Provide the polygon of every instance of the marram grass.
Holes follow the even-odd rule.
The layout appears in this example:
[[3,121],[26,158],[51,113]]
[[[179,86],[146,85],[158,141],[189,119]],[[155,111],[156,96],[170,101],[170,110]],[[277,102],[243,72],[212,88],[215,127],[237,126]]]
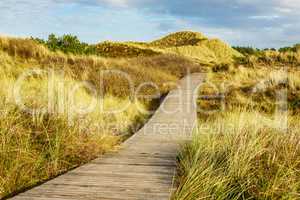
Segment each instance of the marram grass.
[[[92,112],[84,114],[80,114],[76,113],[73,106],[87,106],[95,97],[90,96],[85,90],[81,89],[77,91],[72,102],[68,99],[70,90],[67,88],[72,86],[76,81],[69,79],[62,80],[58,77],[54,77],[54,84],[65,82],[65,87],[64,96],[57,95],[58,91],[54,91],[54,106],[51,113],[36,113],[32,115],[21,110],[15,103],[11,96],[14,80],[2,76],[0,83],[0,111],[0,197],[7,195],[31,186],[48,179],[79,165],[85,163],[114,148],[123,139],[117,134],[126,133],[130,133],[129,127],[138,121],[142,122],[145,116],[138,111],[135,105],[130,105],[124,112],[116,114],[103,114],[100,110],[96,109]],[[31,108],[43,108],[48,106],[47,97],[48,80],[46,78],[30,79],[23,83],[22,96],[26,105]],[[111,96],[106,96],[103,101],[105,109],[117,108],[130,102],[127,100]],[[115,127],[111,127],[112,123]],[[140,107],[145,106],[141,104]]]
[[[141,99],[137,102],[133,102],[129,97],[128,87],[124,82],[124,77],[107,73],[101,86],[99,76],[103,70],[117,70],[129,75],[135,88],[143,82],[154,82],[159,86],[158,91],[145,87],[140,94],[151,94],[156,91],[162,95],[172,89],[163,83],[168,82],[175,82],[187,73],[200,70],[199,65],[195,64],[189,60],[178,56],[169,54],[153,56],[149,59],[144,57],[129,59],[120,58],[112,59],[95,56],[81,56],[69,55],[58,52],[52,52],[43,46],[29,40],[14,38],[0,37],[0,198],[17,192],[37,184],[89,161],[108,151],[114,150],[127,135],[132,133],[139,126],[143,124],[148,115],[140,111],[146,111],[151,107],[155,107],[152,102]],[[51,101],[51,112],[38,112],[30,114],[21,109],[16,103],[12,92],[17,79],[25,72],[33,69],[51,71],[50,81]],[[49,98],[49,78],[46,74],[25,79],[20,88],[20,93],[25,105],[31,108],[48,108]],[[120,113],[106,114],[100,109],[99,97],[92,94],[83,87],[79,88],[70,99],[70,94],[73,87],[83,81],[87,81],[95,86],[97,91],[103,87],[105,94],[102,102],[105,110],[117,109],[129,104],[126,110]],[[96,108],[91,112],[83,114],[75,112],[77,107],[87,107],[92,101],[96,102]],[[58,85],[64,85],[63,89]]]
[[286,134],[274,128],[277,122],[268,120],[263,116],[251,110],[235,110],[218,117],[210,118],[200,121],[199,129],[191,142],[184,146],[179,156],[179,186],[173,197],[174,200],[188,200],[211,199],[225,200],[228,199],[300,199],[300,146],[299,117],[293,116],[289,116],[289,128]]

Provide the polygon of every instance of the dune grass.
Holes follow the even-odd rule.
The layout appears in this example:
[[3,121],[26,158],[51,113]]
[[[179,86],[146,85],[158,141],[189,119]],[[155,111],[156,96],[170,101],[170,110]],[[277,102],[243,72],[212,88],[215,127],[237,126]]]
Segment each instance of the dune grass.
[[[108,151],[114,150],[120,142],[139,127],[149,115],[141,111],[155,108],[160,97],[172,89],[172,84],[188,73],[198,72],[204,70],[198,63],[205,63],[211,66],[206,83],[201,88],[200,95],[224,94],[225,101],[216,100],[212,101],[201,100],[198,105],[203,110],[213,110],[207,114],[199,113],[200,124],[205,124],[206,128],[201,127],[192,142],[186,145],[179,157],[179,187],[174,195],[174,199],[297,199],[299,195],[299,139],[298,128],[300,105],[300,74],[298,68],[298,52],[282,53],[270,51],[259,57],[244,57],[219,40],[211,40],[198,33],[188,32],[179,32],[150,43],[129,42],[125,43],[106,43],[99,46],[99,51],[108,53],[105,57],[66,54],[52,51],[30,39],[0,37],[0,135],[1,139],[0,162],[0,198],[14,193],[48,179],[91,160]],[[275,110],[276,90],[288,87],[289,134],[282,134],[274,128],[277,122],[265,119]],[[36,75],[23,81],[20,91],[24,104],[31,108],[48,108],[47,112],[39,112],[29,113],[22,110],[15,100],[12,92],[19,77],[25,72],[34,69],[51,71],[51,76]],[[149,95],[158,94],[156,99],[132,98],[128,82],[124,74],[128,75],[135,91],[145,82],[155,83],[158,88],[148,85],[139,89],[139,95]],[[80,108],[88,107],[92,101],[96,107],[89,112],[80,112]],[[125,107],[124,112],[107,114],[103,111]],[[92,86],[98,92],[94,95],[91,90],[81,85],[83,83]],[[108,73],[100,75],[108,70],[117,71],[122,73]],[[232,56],[236,56],[238,63],[234,65]],[[79,85],[75,92],[71,91]]]
[[[264,63],[251,66],[238,64],[216,66],[207,74],[207,81],[200,89],[199,94],[204,96],[222,94],[225,98],[216,100],[199,99],[199,125],[191,142],[184,145],[178,157],[178,188],[172,197],[177,200],[210,199],[300,199],[300,136],[299,127],[300,71],[292,64],[281,66],[277,64],[268,65]],[[288,120],[288,129],[283,129],[285,113],[277,112],[278,104],[277,91],[285,91],[287,104]]]
[[[63,70],[65,74],[76,80],[83,81],[88,81],[95,85],[99,90],[100,86],[100,75],[103,70],[119,70],[129,75],[135,87],[145,82],[151,82],[156,83],[159,87],[160,92],[164,93],[168,91],[168,88],[163,87],[164,83],[177,80],[187,74],[201,70],[201,66],[188,59],[179,56],[167,54],[149,57],[141,57],[129,59],[127,58],[118,58],[114,59],[110,58],[105,58],[97,56],[75,56],[71,54],[64,54],[61,52],[52,52],[50,51],[42,45],[38,44],[31,40],[15,38],[0,37],[0,52],[3,57],[14,63],[14,71],[22,72],[22,70],[34,67],[44,69],[48,69]],[[112,95],[124,97],[128,97],[128,85],[124,84],[124,76],[121,75],[114,77],[107,72],[103,85],[104,89],[109,89]]]
[[[129,58],[119,58],[115,59],[92,56],[75,55],[49,51],[46,47],[29,39],[0,37],[0,198],[10,195],[56,176],[93,159],[108,151],[116,149],[121,142],[140,127],[149,116],[146,111],[153,110],[157,105],[160,96],[168,92],[174,86],[167,83],[176,81],[188,73],[201,70],[198,65],[187,59],[174,55],[165,54],[149,57]],[[125,74],[129,77],[135,91],[139,85],[145,82],[151,82],[156,84],[157,88],[147,85],[139,89],[139,95],[157,95],[157,99],[137,98],[132,98]],[[23,74],[34,70],[39,70],[43,73],[25,78],[20,85],[16,83]],[[18,85],[23,105],[16,101],[14,91]],[[81,108],[88,108],[92,102],[94,106],[89,112],[82,112]],[[120,113],[106,113],[115,109],[123,109]],[[23,109],[22,106],[35,109],[33,113]],[[110,73],[106,70],[118,71],[118,73]],[[90,84],[96,92],[87,87]],[[106,71],[105,77],[100,75]]]
[[218,39],[209,39],[204,36],[200,33],[190,32],[179,32],[177,33],[171,34],[159,40],[155,41],[151,43],[154,47],[159,47],[164,51],[170,53],[175,53],[175,54],[191,58],[203,64],[212,65],[222,63],[231,63],[234,57],[238,58],[243,57],[241,54],[232,48],[224,42]]
[[201,33],[189,31],[181,31],[183,32],[178,32],[170,34],[162,38],[151,42],[150,45],[152,46],[156,46],[162,48],[176,47],[183,46],[195,46],[197,45],[202,41],[209,39],[206,37]]
[[[12,96],[15,83],[14,79],[1,74],[0,89],[1,96],[0,103],[0,139],[1,143],[0,156],[0,196],[2,197],[13,193],[48,179],[97,157],[106,152],[114,149],[121,141],[126,134],[132,133],[131,128],[146,119],[146,115],[140,112],[136,106],[128,100],[112,96],[106,96],[103,100],[104,110],[116,109],[125,105],[129,104],[129,107],[121,113],[112,113],[106,114],[100,109],[98,100],[82,88],[78,89],[74,94],[70,95],[72,89],[77,82],[69,78],[62,78],[58,76],[51,77],[53,85],[51,89],[53,94],[51,101],[51,109],[46,112],[40,111],[29,113],[20,108],[16,103]],[[49,82],[46,77],[34,77],[23,82],[21,90],[21,94],[24,104],[30,108],[48,108],[49,104]],[[90,105],[91,101],[95,101],[97,107],[90,112],[84,113],[80,112],[79,107],[85,108]],[[64,84],[63,90],[59,89],[58,85]],[[139,104],[140,108],[145,105]]]
[[[40,39],[29,39],[25,41],[26,45],[24,45],[24,41],[10,39],[6,41],[2,39],[2,46],[11,49],[9,54],[22,53],[26,56],[31,55],[41,56],[39,54],[40,50],[34,51],[25,51],[35,45],[34,43],[42,44],[46,47],[49,47],[52,51],[56,52],[60,50],[66,53],[74,53],[80,55],[84,54],[89,55],[97,55],[108,58],[123,58],[150,57],[168,54],[183,56],[203,64],[212,64],[226,62],[232,62],[233,56],[238,58],[243,57],[240,53],[222,41],[217,39],[209,39],[201,33],[189,31],[183,31],[170,34],[160,39],[149,42],[118,42],[106,41],[93,45],[88,45],[79,41],[76,36],[66,35],[57,38],[54,34],[50,35],[48,41],[44,41]],[[22,48],[17,48],[21,46]]]
[[237,58],[237,61],[241,63],[239,64],[245,65],[249,67],[260,66],[268,66],[285,67],[289,66],[294,67],[299,67],[300,65],[300,51],[285,51],[283,52],[271,50],[266,50],[264,51],[260,51],[254,54],[250,54],[245,56],[246,57],[241,57]]
[[242,110],[236,109],[221,116],[206,119],[200,121],[199,129],[192,141],[183,148],[179,158],[180,162],[179,167],[180,176],[178,189],[173,199],[183,200],[214,199],[296,199],[300,198],[300,176],[299,172],[300,168],[300,148],[299,117],[294,116],[289,118],[289,128],[287,133],[281,132],[274,128],[278,122],[269,120],[269,118],[262,115],[251,110]]
[[146,57],[163,54],[162,53],[162,52],[157,51],[148,47],[148,48],[141,45],[139,45],[132,43],[113,42],[105,41],[107,42],[103,42],[96,45],[96,50],[98,54],[105,57],[120,58],[140,57],[141,56]]
[[238,65],[230,64],[232,65],[217,66],[213,67],[207,75],[206,83],[203,84],[200,91],[200,95],[204,96],[211,95],[223,94],[224,98],[222,101],[218,100],[213,101],[211,100],[202,100],[198,102],[201,109],[206,111],[211,110],[220,110],[222,106],[226,109],[233,109],[237,107],[242,107],[255,110],[258,110],[265,113],[271,113],[275,112],[277,93],[286,90],[288,109],[294,114],[299,114],[300,86],[300,73],[299,69],[289,66],[285,67],[285,68],[273,66],[262,66],[250,67],[242,65]]

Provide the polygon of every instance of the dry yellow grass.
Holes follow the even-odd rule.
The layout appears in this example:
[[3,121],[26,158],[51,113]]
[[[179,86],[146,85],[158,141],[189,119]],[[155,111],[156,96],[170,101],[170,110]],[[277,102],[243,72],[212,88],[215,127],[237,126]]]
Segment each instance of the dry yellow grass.
[[179,157],[180,163],[180,182],[178,190],[175,193],[173,199],[184,200],[211,199],[297,199],[300,197],[299,185],[300,155],[300,148],[299,117],[294,116],[290,116],[289,121],[289,129],[287,133],[283,133],[276,129],[278,121],[273,121],[253,110],[236,110],[225,113],[221,116],[209,118],[200,122],[199,129],[192,142],[184,147]]
[[164,54],[173,54],[183,56],[197,61],[203,64],[210,64],[227,62],[232,62],[234,57],[242,57],[242,55],[225,43],[220,40],[216,39],[209,39],[202,34],[197,32],[183,31],[184,32],[179,32],[168,35],[162,38],[148,43],[144,42],[113,42],[107,41],[96,45],[97,47],[97,52],[101,55],[108,57],[118,58],[123,57],[123,58],[143,56],[150,56]]
[[152,46],[163,48],[175,47],[184,46],[197,46],[201,42],[206,40],[209,39],[202,34],[197,32],[187,31],[181,31],[183,32],[178,32],[170,34],[160,39],[154,41],[149,44]]
[[183,56],[198,60],[198,62],[205,64],[228,63],[232,62],[234,57],[242,57],[242,55],[232,48],[227,44],[218,39],[209,39],[205,37],[200,33],[188,32],[178,32],[165,37],[150,44],[161,48],[165,51],[170,53],[174,53]]
[[294,52],[282,52],[270,50],[266,50],[266,51],[259,52],[258,55],[250,55],[245,57],[241,57],[237,59],[241,64],[246,65],[249,67],[259,66],[263,66],[284,67],[299,67],[300,65],[300,51]]
[[[2,49],[1,53],[5,57],[10,57],[15,63],[15,68],[23,70],[24,67],[33,66],[43,69],[51,68],[64,71],[67,75],[76,80],[87,80],[93,83],[98,89],[100,81],[99,80],[101,71],[106,70],[119,70],[128,74],[136,86],[144,82],[154,82],[161,86],[166,82],[177,80],[189,72],[201,71],[200,66],[189,60],[179,56],[166,54],[153,56],[150,58],[144,57],[128,59],[129,58],[118,58],[116,59],[104,58],[96,56],[82,56],[66,55],[60,52],[51,52],[42,46],[37,44],[30,40],[11,38],[0,38],[0,49]],[[125,86],[120,85],[124,82],[124,77],[116,77],[112,79],[107,75],[107,81],[111,79],[113,81],[103,83],[109,87],[115,87],[115,89],[111,89],[114,95],[123,96],[128,96]],[[160,88],[162,92],[166,92],[165,88]],[[157,65],[161,63],[161,67]],[[27,53],[29,52],[36,52],[34,53]],[[11,50],[12,47],[15,50]]]
[[207,83],[202,86],[200,93],[200,95],[211,95],[224,94],[225,98],[222,104],[219,100],[211,101],[212,100],[198,102],[202,110],[217,110],[222,108],[222,106],[228,109],[233,109],[237,107],[245,107],[251,109],[257,109],[263,112],[268,113],[274,112],[276,105],[276,97],[278,90],[283,89],[287,90],[288,107],[294,114],[298,114],[300,110],[299,104],[300,100],[300,92],[299,88],[300,84],[300,71],[293,67],[282,68],[266,66],[247,67],[240,65],[229,65],[225,71],[210,71],[207,76]]
[[155,51],[155,50],[150,48],[146,48],[140,45],[138,45],[131,43],[112,42],[106,41],[108,42],[103,42],[96,45],[97,53],[98,51],[101,56],[107,57],[118,58],[124,57],[126,58],[144,56],[152,56],[161,54],[163,53],[159,51]]
[[[29,40],[4,37],[0,37],[0,158],[0,198],[36,184],[84,163],[108,151],[112,150],[125,138],[143,124],[149,114],[143,112],[155,106],[159,99],[150,100],[141,98],[137,99],[131,99],[127,81],[123,75],[129,75],[135,90],[141,83],[150,82],[157,84],[158,90],[150,86],[142,88],[139,94],[157,94],[162,95],[168,92],[171,88],[164,83],[176,81],[189,72],[201,70],[200,66],[187,59],[174,55],[158,55],[147,58],[142,57],[130,59],[125,58],[111,59],[94,56],[81,56],[67,55],[60,52],[51,52],[43,46]],[[50,75],[46,73],[29,77],[23,80],[20,86],[20,95],[22,102],[27,108],[36,109],[33,113],[27,112],[17,103],[13,92],[16,88],[16,84],[22,74],[32,70],[38,70],[51,71]],[[107,70],[119,71],[117,73],[107,73],[104,77],[101,85],[101,73]],[[94,108],[83,113],[80,108],[87,108],[92,101]],[[127,108],[118,113],[108,113],[104,111]],[[85,85],[91,85],[97,90],[96,95]],[[39,109],[47,107],[46,111]],[[99,92],[103,88],[103,93]]]
[[[131,126],[142,122],[145,118],[145,114],[141,113],[136,106],[128,100],[111,96],[106,96],[103,100],[103,110],[100,109],[100,104],[99,99],[89,94],[83,88],[79,88],[74,94],[71,93],[77,81],[64,77],[54,75],[51,89],[52,93],[51,100],[51,112],[42,112],[28,113],[23,110],[17,105],[13,96],[13,89],[16,87],[14,77],[1,73],[0,90],[1,97],[0,106],[0,139],[1,143],[0,156],[0,197],[4,196],[33,185],[39,182],[55,176],[69,169],[84,163],[100,155],[105,152],[113,149],[122,139],[122,135],[131,133]],[[49,82],[48,77],[36,77],[23,81],[21,89],[21,96],[26,107],[33,109],[47,108],[49,105]],[[105,114],[104,111],[121,108],[125,105],[129,105],[126,110],[120,113],[113,113]],[[80,112],[80,108],[85,108],[89,106],[91,102],[95,102],[95,108],[90,112]],[[62,91],[58,86],[64,84]],[[143,104],[138,105],[143,108]]]
[[[211,101],[200,100],[199,105],[203,110],[214,109],[227,109],[222,113],[216,112],[212,115],[199,115],[208,129],[202,130],[184,150],[180,157],[181,178],[178,191],[174,194],[174,199],[233,199],[250,198],[263,199],[299,197],[299,162],[292,162],[299,159],[299,139],[298,126],[300,106],[300,71],[295,67],[299,61],[299,53],[283,54],[269,52],[262,58],[243,58],[226,44],[218,40],[209,40],[199,33],[181,32],[150,43],[127,42],[121,44],[121,58],[106,58],[95,56],[82,56],[66,55],[60,52],[51,52],[43,46],[29,40],[4,37],[0,37],[0,135],[1,139],[0,160],[0,198],[54,176],[71,168],[86,162],[115,147],[125,135],[133,132],[131,125],[141,124],[147,115],[136,108],[146,110],[153,106],[155,101],[151,101],[141,98],[136,102],[131,98],[128,83],[121,73],[107,73],[101,83],[101,73],[106,70],[115,70],[129,75],[135,90],[141,83],[152,82],[158,86],[157,90],[150,86],[143,88],[140,94],[166,94],[172,87],[166,83],[176,81],[189,72],[198,72],[204,69],[194,61],[212,66],[207,77],[208,83],[201,88],[200,95],[224,93],[226,102],[222,105],[219,100]],[[36,112],[32,114],[25,112],[16,104],[12,91],[17,80],[23,72],[32,69],[49,70],[54,72],[51,77],[51,112]],[[40,75],[24,80],[21,89],[21,95],[25,105],[31,108],[49,108],[49,76]],[[275,90],[288,87],[289,125],[289,136],[280,134],[270,126],[279,124],[274,121],[266,120],[268,115],[275,110]],[[103,88],[103,93],[94,94],[86,88],[80,86],[74,94],[71,90],[84,82],[94,86],[98,92]],[[87,107],[92,101],[98,109],[103,102],[102,110],[96,109],[85,113],[79,112],[81,107]],[[106,114],[104,110],[121,108],[125,105],[129,105],[123,112]],[[249,63],[241,66],[232,63],[233,55]],[[99,49],[101,51],[116,52],[114,43],[112,50]],[[279,68],[288,63],[288,68]],[[222,129],[214,129],[222,124]],[[148,52],[139,53],[141,49]],[[271,169],[271,174],[265,169]],[[138,54],[143,56],[137,58]]]
[[[299,181],[300,161],[300,141],[299,122],[300,100],[300,71],[292,65],[284,66],[278,64],[268,65],[264,64],[260,65],[229,65],[225,68],[217,67],[207,74],[207,82],[200,88],[199,95],[211,95],[224,94],[224,99],[218,100],[199,100],[199,126],[192,141],[183,146],[182,151],[179,156],[179,166],[178,189],[174,194],[173,199],[183,200],[214,199],[299,199],[300,195]],[[288,107],[287,112],[275,112],[278,105],[286,100]],[[279,91],[287,92],[287,99],[279,100],[277,95]],[[285,114],[286,114],[289,122],[285,124]],[[287,125],[287,131],[284,126]]]

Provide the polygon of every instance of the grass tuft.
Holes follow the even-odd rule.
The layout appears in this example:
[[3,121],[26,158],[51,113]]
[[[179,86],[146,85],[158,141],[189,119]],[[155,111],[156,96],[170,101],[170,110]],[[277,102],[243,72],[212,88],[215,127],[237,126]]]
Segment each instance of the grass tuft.
[[[276,126],[277,121],[271,121],[258,113],[253,112],[253,110],[236,110],[217,117],[210,118],[201,121],[199,129],[191,143],[187,144],[183,149],[179,156],[179,170],[180,176],[178,189],[175,193],[173,199],[183,200],[214,199],[299,199],[300,195],[299,191],[300,179],[299,173],[300,167],[300,138],[298,117],[289,117],[289,130],[287,134],[280,132],[272,127],[272,125]],[[205,128],[201,124],[205,124]]]

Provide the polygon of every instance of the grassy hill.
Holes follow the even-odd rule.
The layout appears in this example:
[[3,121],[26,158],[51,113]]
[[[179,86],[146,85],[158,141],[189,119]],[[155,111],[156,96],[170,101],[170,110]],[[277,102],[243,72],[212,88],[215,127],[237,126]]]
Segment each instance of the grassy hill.
[[202,42],[200,41],[205,41],[209,39],[206,37],[201,33],[196,32],[184,31],[186,32],[181,32],[173,33],[162,38],[151,42],[150,41],[149,45],[152,46],[163,48],[177,47],[184,46],[196,46],[200,44]]
[[66,53],[70,53],[78,55],[95,55],[108,58],[126,58],[143,57],[166,54],[173,54],[178,55],[205,65],[213,65],[217,63],[231,63],[235,57],[244,57],[239,52],[229,46],[229,45],[218,39],[209,39],[202,34],[197,32],[185,31],[173,33],[159,39],[149,42],[140,42],[136,41],[122,42],[105,41],[97,44],[89,45],[80,41],[76,36],[70,35],[65,35],[58,37],[53,34],[50,34],[47,41],[36,38],[31,39],[47,47],[52,51],[60,51]]
[[115,42],[105,41],[107,42],[103,42],[96,45],[96,50],[100,56],[115,58],[125,57],[129,58],[132,57],[151,56],[158,55],[162,54],[162,52],[149,48],[142,46],[144,45],[139,45],[132,43],[125,42],[123,43],[119,42]]
[[209,39],[200,33],[187,31],[185,32],[180,32],[174,33],[157,40],[148,43],[142,42],[126,42],[122,43],[118,42],[104,42],[96,45],[99,55],[103,55],[107,57],[124,57],[147,56],[151,56],[159,54],[174,54],[186,57],[195,60],[200,63],[207,64],[224,63],[232,62],[234,57],[243,57],[240,53],[233,49],[227,44],[217,39]]

